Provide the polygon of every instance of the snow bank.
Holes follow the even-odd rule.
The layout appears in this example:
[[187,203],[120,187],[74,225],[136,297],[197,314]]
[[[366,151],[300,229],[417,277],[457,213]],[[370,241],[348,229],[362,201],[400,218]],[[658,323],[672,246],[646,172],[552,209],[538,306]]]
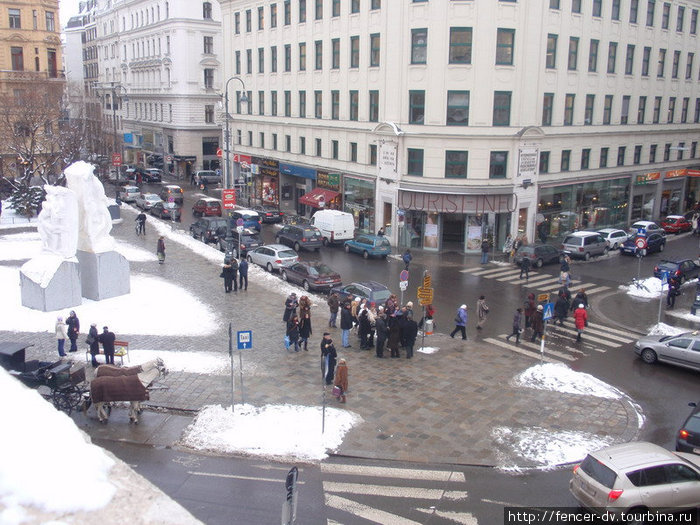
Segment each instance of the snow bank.
[[688,331],[687,329],[680,328],[669,325],[665,323],[657,323],[651,327],[648,331],[648,335],[676,335]]
[[[643,279],[629,285],[620,285],[619,289],[623,291],[632,297],[647,299],[656,299],[665,291],[662,288],[661,280],[655,277],[648,277],[650,278]],[[667,291],[667,287],[664,289]]]
[[531,367],[515,377],[511,382],[515,386],[560,392],[578,395],[585,395],[610,399],[621,399],[624,395],[619,390],[589,374],[574,371],[564,364],[558,363],[546,363]]
[[[147,350],[135,348],[130,348],[129,353],[130,365],[134,366],[160,357],[169,371],[178,371],[199,374],[230,375],[230,357],[225,353],[217,354],[210,352],[187,352],[155,350]],[[236,367],[238,364],[238,358],[236,358]]]

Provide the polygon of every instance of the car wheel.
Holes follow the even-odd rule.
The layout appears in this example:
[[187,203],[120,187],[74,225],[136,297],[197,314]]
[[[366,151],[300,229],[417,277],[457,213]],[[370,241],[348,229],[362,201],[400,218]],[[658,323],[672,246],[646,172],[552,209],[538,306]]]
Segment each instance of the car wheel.
[[301,250],[301,247],[299,243],[297,242],[295,242],[293,246],[294,250],[298,252],[302,251]]
[[665,243],[661,243],[659,246],[659,252],[663,252],[665,248]]
[[541,268],[542,267],[544,263],[542,258],[538,258],[536,261],[534,266],[537,268]]
[[350,248],[349,245],[345,245],[344,248],[346,253],[349,253],[350,252]]
[[204,233],[201,233],[199,237],[199,240],[204,243],[207,244],[206,239]]
[[191,232],[192,237],[196,239],[197,237],[196,232],[195,234],[194,230],[190,230]]
[[609,249],[606,245],[606,247],[604,249],[603,255],[608,255]]
[[[287,281],[288,281],[288,277],[286,271],[283,270],[281,273],[281,276],[282,280]],[[306,282],[305,280],[304,282]]]
[[652,364],[656,362],[657,360],[657,355],[655,351],[649,348],[645,348],[641,353],[641,357],[644,362],[648,364]]
[[617,250],[619,247],[620,246],[616,243],[614,243],[612,248],[613,250]]
[[587,261],[591,260],[590,259],[590,254],[589,252],[585,252],[584,256],[584,260]]
[[273,272],[273,268],[271,264],[271,263],[268,262],[266,266],[267,271],[271,273]]
[[252,257],[250,255],[247,257],[247,261],[251,264],[253,263]]
[[363,257],[364,259],[368,259],[369,255],[369,254],[365,249],[363,252]]
[[323,241],[323,246],[326,247],[330,244],[329,243],[328,239],[324,237],[322,243]]
[[303,288],[308,292],[310,289],[310,287],[308,281],[304,280],[302,284]]

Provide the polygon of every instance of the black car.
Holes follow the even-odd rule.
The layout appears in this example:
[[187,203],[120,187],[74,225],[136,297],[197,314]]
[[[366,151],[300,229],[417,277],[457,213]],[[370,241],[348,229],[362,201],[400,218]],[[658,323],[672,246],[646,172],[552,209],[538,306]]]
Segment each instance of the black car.
[[665,260],[655,266],[653,271],[654,277],[661,279],[664,272],[667,273],[669,278],[679,278],[681,283],[689,280],[698,278],[700,274],[700,266],[696,264],[693,260],[686,259],[675,261]]
[[257,211],[260,216],[263,223],[277,223],[282,222],[285,213],[272,206],[258,205],[251,208],[253,211]]
[[523,258],[527,258],[530,260],[531,266],[539,268],[545,264],[558,263],[560,259],[560,250],[553,246],[548,244],[544,244],[540,245],[531,245],[521,246],[517,251],[514,257],[514,263],[520,265]]
[[341,287],[335,287],[331,289],[331,293],[337,293],[341,302],[351,297],[349,296],[363,298],[378,305],[384,304],[391,295],[391,291],[383,284],[373,281],[366,281],[364,282],[354,282]]
[[174,221],[179,221],[181,217],[181,206],[174,202],[162,202],[162,201],[154,204],[150,209],[150,214],[156,216],[160,218],[165,218],[170,219]]
[[[237,258],[241,255],[246,255],[248,251],[263,245],[263,243],[258,232],[254,230],[244,229],[240,232],[235,228],[230,230],[230,234],[232,239],[233,250],[232,255]],[[227,243],[226,240],[229,232],[228,229],[217,237],[220,251],[225,252]]]
[[142,176],[144,181],[148,183],[161,182],[162,180],[162,173],[160,169],[153,168],[145,169],[145,173]]
[[299,252],[302,248],[307,249],[312,249],[318,251],[323,244],[321,232],[315,226],[307,225],[285,225],[277,233],[275,237],[277,243],[283,244],[292,247],[295,251]]
[[282,269],[281,274],[283,280],[302,285],[305,290],[316,290],[329,291],[332,287],[341,285],[342,284],[340,275],[330,267],[322,263],[313,262],[315,263],[298,262]]
[[220,235],[225,236],[227,229],[227,219],[216,217],[202,217],[190,226],[190,231],[193,237],[197,238],[204,242],[204,243],[217,242]]
[[688,403],[693,409],[687,419],[679,430],[676,440],[676,451],[692,453],[700,455],[700,403],[692,403]]
[[[665,248],[666,239],[665,236],[659,233],[651,233],[646,237],[647,243],[647,253],[662,252]],[[624,255],[635,255],[637,252],[637,248],[635,243],[638,236],[635,235],[620,246],[620,253]]]

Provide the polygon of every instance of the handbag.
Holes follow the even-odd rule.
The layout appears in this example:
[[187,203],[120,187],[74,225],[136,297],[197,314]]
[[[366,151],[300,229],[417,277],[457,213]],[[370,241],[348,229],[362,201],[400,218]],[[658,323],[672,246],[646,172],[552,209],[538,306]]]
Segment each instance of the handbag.
[[86,338],[86,344],[90,345],[95,342],[95,340],[92,335],[88,335]]
[[458,324],[462,322],[460,317],[458,316],[456,316],[454,322]]
[[340,386],[336,385],[335,385],[332,390],[332,395],[337,398],[341,396],[342,394],[342,390]]

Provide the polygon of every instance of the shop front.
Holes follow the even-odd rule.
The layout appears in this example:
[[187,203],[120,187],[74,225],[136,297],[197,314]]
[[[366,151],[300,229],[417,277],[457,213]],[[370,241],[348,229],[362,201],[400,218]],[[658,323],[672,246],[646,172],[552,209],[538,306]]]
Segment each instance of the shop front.
[[285,163],[279,163],[280,178],[280,182],[282,190],[282,206],[284,210],[288,212],[294,210],[297,215],[303,216],[307,213],[306,205],[299,200],[311,189],[313,183],[316,179],[316,170],[311,168]]
[[700,183],[700,169],[687,169],[686,172],[687,176],[687,180],[685,192],[685,210],[689,210],[700,206]]
[[685,210],[685,202],[683,196],[687,170],[683,169],[671,170],[665,172],[661,188],[659,216],[662,218],[668,215],[675,215],[682,214]]
[[374,233],[375,229],[375,182],[372,180],[364,179],[345,174],[342,181],[343,185],[343,211],[353,214],[357,230],[366,233]]
[[661,174],[660,172],[652,172],[638,175],[633,178],[632,199],[630,218],[631,223],[638,220],[653,220],[656,216],[656,210],[657,196]]
[[254,183],[255,199],[259,201],[264,205],[279,207],[280,203],[279,196],[279,163],[277,160],[257,157],[251,157],[251,173],[254,178]]

